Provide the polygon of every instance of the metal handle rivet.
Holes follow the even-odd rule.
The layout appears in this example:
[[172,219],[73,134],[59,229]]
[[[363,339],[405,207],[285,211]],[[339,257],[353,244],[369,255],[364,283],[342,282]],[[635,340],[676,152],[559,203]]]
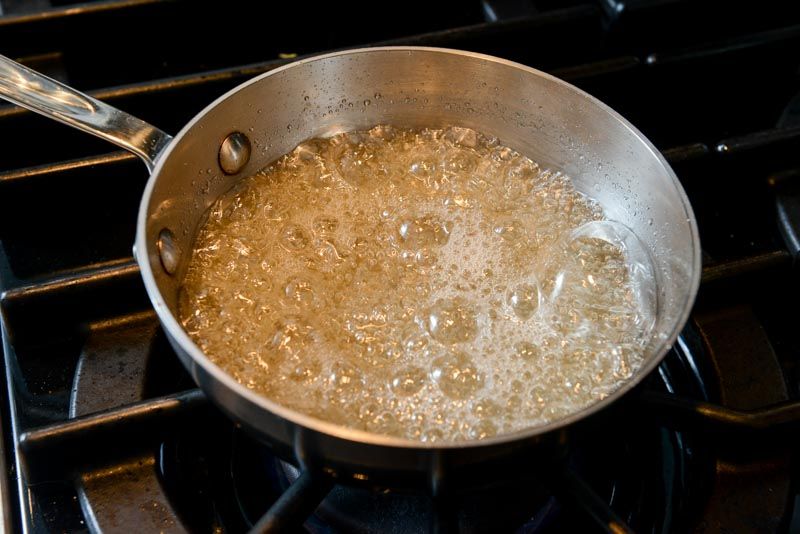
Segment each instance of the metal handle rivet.
[[170,230],[165,228],[160,231],[156,245],[162,266],[165,272],[170,275],[175,273],[178,266],[180,253],[174,235]]
[[219,164],[224,173],[230,175],[240,172],[244,166],[248,163],[251,153],[251,144],[246,135],[240,132],[233,132],[226,137],[220,146],[219,155]]

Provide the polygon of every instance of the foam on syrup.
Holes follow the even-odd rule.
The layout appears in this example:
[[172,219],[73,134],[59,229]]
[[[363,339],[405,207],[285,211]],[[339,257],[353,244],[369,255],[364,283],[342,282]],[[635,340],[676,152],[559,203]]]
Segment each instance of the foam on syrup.
[[247,387],[283,405],[324,420],[354,428],[421,441],[455,441],[479,439],[553,421],[600,400],[628,380],[639,367],[655,316],[655,277],[645,249],[624,225],[604,220],[601,206],[575,190],[567,176],[539,168],[535,162],[472,130],[463,128],[404,130],[379,125],[371,130],[309,140],[224,195],[211,209],[199,236],[181,292],[180,315],[185,329],[208,357]]

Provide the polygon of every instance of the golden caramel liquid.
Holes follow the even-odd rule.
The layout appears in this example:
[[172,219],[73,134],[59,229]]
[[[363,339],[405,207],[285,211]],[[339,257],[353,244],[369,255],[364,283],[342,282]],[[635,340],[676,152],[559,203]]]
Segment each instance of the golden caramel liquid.
[[563,417],[603,398],[632,376],[641,363],[654,312],[644,308],[632,274],[650,266],[632,265],[615,224],[603,221],[602,207],[575,190],[567,176],[547,170],[496,141],[467,128],[404,130],[380,125],[372,130],[307,141],[219,199],[200,231],[181,293],[180,314],[184,328],[209,358],[245,386],[291,409],[348,427],[421,441],[457,441],[478,439],[542,424]]

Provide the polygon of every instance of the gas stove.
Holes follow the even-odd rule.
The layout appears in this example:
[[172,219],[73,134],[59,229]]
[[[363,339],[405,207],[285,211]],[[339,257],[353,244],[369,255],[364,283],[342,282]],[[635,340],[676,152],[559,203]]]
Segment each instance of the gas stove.
[[314,479],[273,454],[210,404],[185,372],[160,329],[131,256],[137,206],[148,175],[140,162],[100,141],[12,106],[0,105],[0,300],[7,395],[2,395],[2,523],[8,532],[243,532],[271,527],[304,532],[771,532],[800,531],[800,504],[795,452],[800,428],[800,339],[797,335],[800,278],[794,268],[800,239],[800,4],[767,0],[759,3],[681,0],[569,0],[408,2],[385,5],[327,5],[302,10],[286,4],[257,7],[237,0],[221,6],[163,0],[115,0],[85,3],[1,0],[0,52],[174,133],[216,96],[253,76],[304,56],[340,48],[393,44],[449,47],[497,55],[552,73],[600,98],[636,125],[664,153],[685,187],[697,216],[704,252],[702,284],[692,317],[675,346],[639,390],[581,428],[550,473],[534,473],[512,466],[498,471],[491,484],[438,497],[390,488],[357,488]]

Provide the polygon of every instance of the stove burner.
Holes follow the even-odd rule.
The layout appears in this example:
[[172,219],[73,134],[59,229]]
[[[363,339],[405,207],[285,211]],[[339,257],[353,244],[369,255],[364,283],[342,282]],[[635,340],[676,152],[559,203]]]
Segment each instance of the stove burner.
[[[418,493],[403,493],[390,490],[378,491],[337,485],[322,501],[306,525],[311,532],[347,532],[369,534],[388,532],[399,534],[424,532],[430,530],[437,520],[434,502],[426,495]],[[539,481],[523,478],[517,481],[469,492],[459,500],[456,511],[458,532],[466,533],[496,531],[502,532],[519,530],[533,532],[552,523],[560,511],[555,499]],[[279,468],[287,487],[298,479],[301,473],[296,467],[284,462],[279,462]]]
[[[797,183],[800,176],[800,168],[791,166],[770,176],[769,182],[775,195],[775,202],[779,227],[787,247],[796,261],[800,256],[800,188]],[[788,140],[796,145],[800,139],[800,92],[789,101],[778,121],[777,126],[783,131],[787,129],[795,134]]]
[[[610,427],[605,419],[600,427],[589,431],[591,439],[572,444],[568,467],[602,495],[603,501],[636,528],[645,528],[654,532],[670,532],[679,527],[668,510],[686,510],[709,490],[714,466],[707,450],[687,436],[650,424],[646,430],[629,420],[622,420]],[[591,525],[585,518],[568,513],[541,480],[523,476],[515,481],[453,497],[458,532],[514,531],[531,532],[551,529],[588,529]],[[337,486],[323,500],[304,526],[311,532],[398,533],[427,531],[437,520],[435,506],[428,495]],[[275,458],[267,449],[239,430],[232,430],[229,447],[218,458],[216,472],[226,474],[214,478],[218,494],[236,497],[224,509],[238,513],[222,521],[250,528],[267,510],[268,506],[301,475],[296,468]],[[680,347],[670,354],[653,386],[659,390],[685,393],[703,399],[706,386],[691,351],[702,350],[697,334],[688,328]],[[174,477],[187,479],[198,469],[190,468],[183,474],[163,463],[165,481]],[[162,458],[185,458],[185,448],[182,454],[162,454]],[[624,407],[619,414],[629,419],[636,415]],[[179,442],[166,444],[162,450],[183,447]],[[507,473],[496,478],[515,478]],[[187,487],[184,481],[176,487]]]
[[[668,532],[687,529],[702,512],[722,515],[730,525],[731,517],[745,507],[749,517],[780,517],[789,491],[788,478],[774,469],[769,471],[775,496],[755,496],[760,512],[749,507],[725,505],[728,499],[738,502],[735,494],[720,490],[718,482],[734,467],[701,433],[676,431],[656,423],[635,397],[627,399],[588,426],[570,443],[566,468],[570,474],[564,482],[517,476],[512,469],[496,478],[517,480],[452,498],[454,524],[464,533],[492,530],[528,532],[592,528],[587,515],[571,513],[570,509],[585,496],[576,495],[584,487],[601,499],[599,503],[637,531]],[[297,469],[275,457],[269,449],[215,413],[201,424],[182,428],[159,447],[157,453],[132,458],[110,469],[106,466],[82,474],[79,493],[81,504],[96,531],[112,532],[134,518],[164,530],[206,530],[210,524],[230,532],[248,531],[300,475]],[[762,398],[757,388],[773,388],[781,379],[772,350],[752,314],[745,309],[718,316],[700,316],[702,331],[688,325],[677,344],[645,386],[654,396],[662,392],[703,401],[721,398],[745,409],[751,404],[728,384],[716,384],[714,367],[727,366],[727,376],[747,376],[753,398]],[[92,331],[77,369],[72,398],[74,415],[118,402],[160,393],[167,384],[188,383],[188,377],[167,353],[167,345],[151,314],[102,325]],[[336,486],[307,520],[304,527],[311,532],[420,532],[435,524],[441,513],[427,495]],[[717,361],[715,351],[731,355],[731,344],[740,346],[743,357],[756,358],[761,374],[754,376],[733,360]],[[704,336],[728,340],[728,346],[706,345]],[[107,398],[109,378],[115,381],[113,398]],[[740,336],[732,336],[727,325],[733,325]],[[780,400],[780,388],[775,388],[773,398]]]
[[[297,469],[272,455],[269,448],[255,440],[217,413],[199,425],[182,428],[159,447],[157,453],[134,458],[113,468],[102,467],[81,476],[80,501],[95,530],[109,532],[141,513],[161,529],[203,531],[211,524],[230,532],[248,531],[299,475]],[[628,399],[592,425],[570,444],[566,467],[599,496],[604,505],[637,530],[668,532],[685,527],[682,518],[696,516],[698,504],[709,501],[714,475],[714,456],[699,436],[676,431],[655,424],[649,414],[638,414],[635,398]],[[167,344],[150,314],[98,327],[92,331],[77,370],[72,397],[74,415],[117,403],[160,394],[190,380],[168,353]],[[586,516],[569,512],[574,503],[560,497],[564,490],[534,476],[519,477],[510,466],[507,474],[496,477],[517,479],[479,491],[453,497],[453,516],[461,532],[481,532],[489,530],[532,532],[541,530],[588,529],[592,525]],[[424,532],[439,519],[436,508],[428,495],[336,486],[304,525],[310,532]],[[647,385],[650,391],[667,392],[707,401],[719,389],[702,363],[709,360],[700,334],[690,325]],[[113,397],[107,399],[109,378],[114,380]]]

